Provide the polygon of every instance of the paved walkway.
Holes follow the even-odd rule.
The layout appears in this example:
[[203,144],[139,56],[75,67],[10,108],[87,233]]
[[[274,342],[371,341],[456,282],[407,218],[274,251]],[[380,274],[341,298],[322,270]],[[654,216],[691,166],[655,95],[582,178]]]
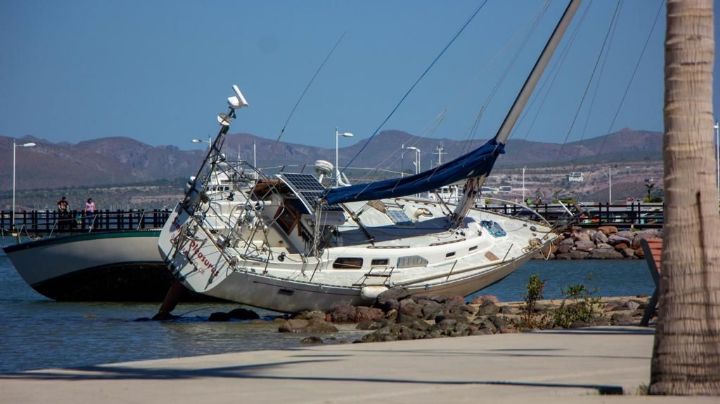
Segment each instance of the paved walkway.
[[[260,351],[103,365],[72,369],[57,369],[0,375],[0,402],[5,403],[203,403],[354,403],[358,402],[405,403],[485,402],[501,403],[652,402],[716,402],[717,398],[652,397],[633,395],[641,385],[648,383],[653,336],[652,329],[628,327],[608,327],[581,330],[480,336],[365,344],[330,345],[279,351]],[[617,396],[603,395],[624,392],[631,395]]]

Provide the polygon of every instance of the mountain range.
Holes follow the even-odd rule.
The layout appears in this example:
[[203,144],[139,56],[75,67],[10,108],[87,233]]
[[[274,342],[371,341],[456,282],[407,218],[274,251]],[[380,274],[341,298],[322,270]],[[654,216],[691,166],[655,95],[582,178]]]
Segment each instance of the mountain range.
[[[127,137],[107,137],[75,143],[55,143],[35,137],[12,138],[0,136],[0,168],[0,189],[10,190],[12,186],[12,143],[36,142],[37,147],[17,149],[16,167],[18,180],[16,189],[49,189],[65,187],[123,185],[184,178],[194,175],[205,154],[204,150],[182,150],[174,146],[152,146]],[[533,167],[602,162],[661,161],[662,137],[660,132],[624,129],[617,132],[594,138],[562,144],[529,141],[520,139],[510,140],[506,147],[506,153],[498,159],[497,167]],[[369,144],[366,139],[339,149],[341,166],[361,167],[410,172],[414,171],[415,151],[401,148],[411,146],[421,150],[421,169],[437,165],[437,146],[443,146],[442,161],[447,161],[480,144],[483,140],[467,141],[419,137],[399,130],[388,130],[380,133]],[[228,135],[223,150],[229,159],[240,158],[252,162],[254,144],[259,168],[286,165],[312,165],[317,160],[334,161],[335,150],[331,149],[276,141],[244,133]]]

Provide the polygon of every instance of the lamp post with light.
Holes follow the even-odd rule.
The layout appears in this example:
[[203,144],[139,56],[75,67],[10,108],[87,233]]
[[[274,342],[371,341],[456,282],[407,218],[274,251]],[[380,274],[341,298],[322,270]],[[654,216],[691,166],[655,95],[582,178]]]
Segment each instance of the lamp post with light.
[[15,218],[16,196],[16,148],[19,147],[27,148],[28,147],[32,147],[36,146],[36,143],[30,142],[18,145],[17,145],[13,139],[13,184],[12,189],[13,187],[12,204],[12,219],[11,228],[14,229],[15,227]]
[[404,149],[413,150],[415,151],[415,174],[419,174],[421,170],[420,163],[421,150],[418,148],[413,146],[409,146]]
[[193,144],[194,143],[205,143],[208,145],[208,149],[210,149],[212,145],[212,140],[209,136],[207,139],[207,140],[198,139],[196,138],[191,140]]
[[337,127],[335,130],[336,145],[335,143],[335,183],[336,187],[339,186],[340,169],[339,164],[339,136],[346,137],[353,137],[354,135],[349,132],[339,132]]

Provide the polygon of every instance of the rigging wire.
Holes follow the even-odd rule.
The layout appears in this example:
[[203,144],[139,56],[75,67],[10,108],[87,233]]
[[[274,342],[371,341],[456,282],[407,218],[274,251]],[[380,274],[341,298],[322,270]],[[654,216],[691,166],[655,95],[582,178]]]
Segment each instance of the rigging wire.
[[299,105],[305,96],[307,92],[320,72],[344,38],[347,32],[343,32],[338,39],[332,48],[323,61],[319,66],[303,90],[300,96],[291,110],[276,140],[276,144],[280,141],[290,121]]
[[597,57],[591,74],[583,93],[579,104],[576,110],[571,123],[566,134],[564,141],[555,158],[559,158],[562,153],[564,148],[568,141],[571,132],[574,127],[589,90],[591,83],[592,83],[597,71],[601,57],[608,43],[608,39],[612,30],[612,26],[616,23],[622,1],[618,1],[609,26],[602,43],[601,50]]
[[502,83],[505,81],[511,70],[510,68],[513,66],[521,54],[521,50],[526,46],[532,34],[538,26],[543,15],[546,13],[549,6],[549,2],[546,2],[540,13],[535,18],[531,26],[525,34],[521,44],[516,51],[500,78],[496,81],[494,86],[482,104],[471,127],[470,128],[466,137],[466,148],[469,147],[477,132],[481,118],[482,118],[487,107],[497,93]]
[[[591,114],[596,103],[605,69],[607,65],[611,49],[617,30],[618,24],[612,24],[609,40],[607,48],[601,49],[601,56],[600,69],[596,79],[591,78],[591,84],[595,84],[592,90],[592,95],[590,98],[590,103],[587,109],[587,113],[585,117],[585,121],[582,130],[580,131],[581,135],[577,141],[581,141],[585,139],[590,120]],[[570,163],[570,172],[574,172],[578,165],[577,160],[581,151],[581,148],[576,148],[573,156],[571,156]],[[618,0],[619,5],[622,0]]]
[[[607,129],[608,133],[613,127],[625,101],[636,76],[638,70],[643,57],[647,49],[649,42],[654,31],[664,6],[666,0],[661,0],[652,26],[645,41],[641,52],[635,64],[633,72],[619,104]],[[602,142],[601,146],[599,150],[602,150],[607,139],[607,137],[605,137]]]
[[351,165],[355,160],[366,148],[380,130],[394,114],[409,95],[435,65],[438,60],[442,57],[449,48],[478,14],[481,9],[485,6],[488,0],[484,0],[475,10],[440,52],[429,65],[409,88],[391,111],[376,129],[360,149],[345,166],[341,172]]
[[538,96],[532,98],[528,106],[521,116],[518,121],[518,128],[524,120],[530,116],[529,111],[533,109],[535,104],[539,101],[539,105],[522,139],[527,139],[530,133],[534,127],[539,117],[544,105],[547,100],[556,80],[559,76],[561,69],[565,62],[579,34],[580,29],[583,25],[586,18],[589,13],[589,7],[585,7],[584,11],[570,36],[566,45],[559,55],[558,62],[553,65],[547,75],[548,79],[544,80],[537,91]]

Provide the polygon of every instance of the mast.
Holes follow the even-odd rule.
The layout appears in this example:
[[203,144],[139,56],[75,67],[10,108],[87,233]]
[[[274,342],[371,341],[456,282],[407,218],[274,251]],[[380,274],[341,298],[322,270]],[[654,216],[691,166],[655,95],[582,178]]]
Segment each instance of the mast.
[[[513,128],[529,99],[560,41],[580,5],[581,0],[571,0],[531,71],[503,122],[494,138],[501,147],[505,144]],[[475,199],[488,176],[485,174],[480,176],[469,178],[464,185],[462,197],[452,215],[453,224],[456,228],[461,224],[470,208],[474,205]]]

